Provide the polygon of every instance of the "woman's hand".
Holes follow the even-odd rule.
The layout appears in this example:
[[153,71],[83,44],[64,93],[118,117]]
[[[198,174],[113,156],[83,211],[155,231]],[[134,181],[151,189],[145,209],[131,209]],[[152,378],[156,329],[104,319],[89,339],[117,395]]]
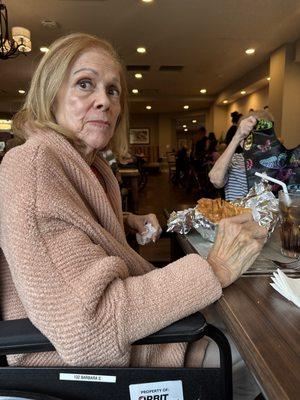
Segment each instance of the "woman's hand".
[[260,252],[266,240],[267,234],[267,230],[253,221],[251,214],[243,214],[227,219],[221,220],[219,224],[217,236],[214,245],[210,251],[207,260],[223,287],[227,287],[233,282],[252,265],[254,261]]
[[151,238],[151,239],[154,243],[159,237],[162,231],[161,227],[155,214],[139,215],[129,213],[126,219],[126,224],[129,229],[134,233],[138,233],[141,235],[145,234],[147,232],[146,228],[146,224],[149,223],[156,229],[156,231]]
[[242,145],[243,142],[245,138],[249,135],[253,128],[256,124],[257,123],[257,119],[253,116],[249,116],[241,121],[236,132],[234,137],[238,144]]

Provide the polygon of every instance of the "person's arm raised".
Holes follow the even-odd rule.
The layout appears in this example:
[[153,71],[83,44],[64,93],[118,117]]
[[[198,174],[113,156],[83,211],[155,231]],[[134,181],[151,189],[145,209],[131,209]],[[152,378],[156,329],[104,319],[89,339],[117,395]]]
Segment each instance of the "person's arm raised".
[[256,117],[251,116],[241,121],[236,133],[233,137],[231,141],[223,153],[216,161],[213,167],[209,173],[209,177],[211,182],[216,188],[220,188],[224,186],[226,182],[226,178],[228,169],[232,158],[238,145],[248,136],[256,122]]

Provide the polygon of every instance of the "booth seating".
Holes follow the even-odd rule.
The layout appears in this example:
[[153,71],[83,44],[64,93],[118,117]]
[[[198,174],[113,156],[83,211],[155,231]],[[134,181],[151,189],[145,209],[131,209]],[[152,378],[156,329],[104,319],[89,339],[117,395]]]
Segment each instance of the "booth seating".
[[134,343],[136,345],[183,342],[191,343],[205,336],[212,338],[219,345],[220,355],[220,368],[119,368],[39,367],[8,367],[5,355],[19,353],[53,351],[54,347],[28,319],[0,321],[0,399],[4,399],[67,400],[169,400],[166,394],[153,394],[145,389],[146,396],[130,397],[130,388],[136,384],[142,384],[147,390],[147,383],[151,383],[175,381],[177,385],[182,385],[184,400],[207,400],[232,400],[232,371],[230,346],[224,334],[215,327],[207,323],[201,313],[196,313],[181,320],[162,330]]

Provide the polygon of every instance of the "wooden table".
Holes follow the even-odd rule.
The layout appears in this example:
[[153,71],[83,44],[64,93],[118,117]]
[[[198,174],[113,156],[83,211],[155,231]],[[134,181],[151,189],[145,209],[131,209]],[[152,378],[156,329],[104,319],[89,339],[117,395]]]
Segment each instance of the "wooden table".
[[122,169],[119,169],[119,171],[125,186],[130,190],[129,199],[129,210],[127,211],[130,211],[134,213],[138,213],[138,179],[140,175],[139,170],[134,168],[130,168],[124,169],[126,168]]
[[[259,383],[266,398],[270,400],[295,400],[300,399],[300,309],[291,303],[274,290],[269,284],[271,282],[270,273],[257,275],[251,273],[242,277],[223,291],[223,297],[215,304],[240,353],[251,371]],[[199,249],[191,245],[189,235],[177,235],[178,241],[184,253],[199,253]],[[174,246],[177,253],[179,246]]]

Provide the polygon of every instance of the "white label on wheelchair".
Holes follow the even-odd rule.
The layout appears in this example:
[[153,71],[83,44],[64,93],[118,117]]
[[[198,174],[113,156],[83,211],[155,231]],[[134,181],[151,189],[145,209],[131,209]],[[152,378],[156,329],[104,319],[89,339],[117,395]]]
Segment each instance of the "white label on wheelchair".
[[61,373],[59,374],[59,378],[60,380],[71,381],[82,381],[89,382],[108,383],[116,383],[116,376],[100,375],[81,374]]
[[129,385],[130,395],[130,400],[184,400],[183,393],[182,385],[182,381],[179,380],[175,381],[167,381],[146,383]]

